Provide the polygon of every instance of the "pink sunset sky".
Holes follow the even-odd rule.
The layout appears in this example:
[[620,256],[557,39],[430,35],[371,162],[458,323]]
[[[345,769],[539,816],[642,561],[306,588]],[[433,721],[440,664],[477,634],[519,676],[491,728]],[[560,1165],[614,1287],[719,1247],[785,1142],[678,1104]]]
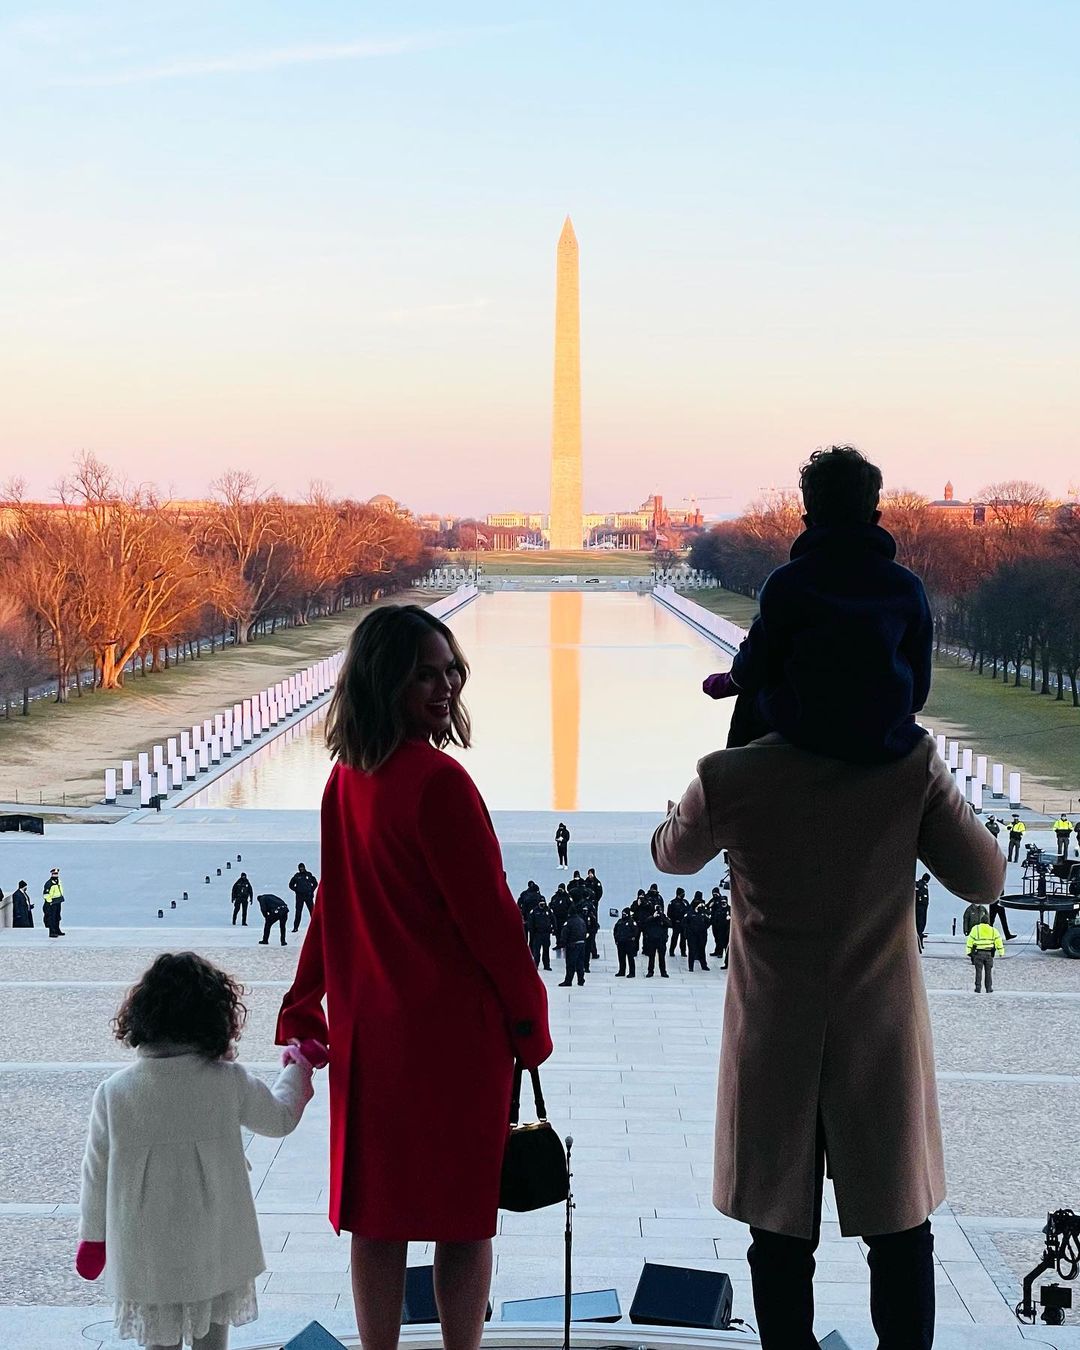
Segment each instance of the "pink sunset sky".
[[1080,481],[1080,286],[1074,53],[1080,21],[1068,7],[920,6],[867,19],[861,7],[836,3],[811,11],[793,2],[776,6],[626,6],[520,5],[456,5],[368,6],[138,6],[51,16],[28,4],[6,7],[0,68],[7,92],[4,323],[0,343],[0,482],[16,474],[45,497],[81,449],[179,496],[201,496],[223,468],[242,467],[289,495],[318,479],[345,496],[388,493],[418,510],[462,514],[547,507],[555,244],[568,211],[581,245],[585,509],[629,507],[657,489],[673,504],[697,494],[707,514],[734,513],[762,489],[794,484],[798,462],[819,444],[851,440],[882,464],[888,484],[939,496],[948,477],[961,497],[998,478],[1032,477],[1063,497]]

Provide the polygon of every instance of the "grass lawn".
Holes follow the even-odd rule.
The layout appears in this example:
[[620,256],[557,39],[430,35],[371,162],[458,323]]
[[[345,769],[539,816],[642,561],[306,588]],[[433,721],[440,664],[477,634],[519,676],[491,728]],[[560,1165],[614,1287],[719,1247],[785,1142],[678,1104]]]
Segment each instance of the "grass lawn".
[[[0,801],[90,803],[101,800],[104,768],[136,754],[320,659],[341,649],[366,610],[357,608],[298,627],[285,629],[241,647],[229,647],[145,677],[128,674],[123,690],[86,693],[62,705],[41,699],[32,704],[29,715],[0,719]],[[415,589],[388,598],[389,602],[431,603],[436,594]]]
[[1065,702],[1031,692],[1028,686],[1017,689],[973,672],[950,656],[936,659],[933,684],[923,719],[936,730],[954,734],[977,751],[1022,772],[1029,781],[1022,789],[1026,804],[1037,810],[1074,812],[1080,805],[1080,710],[1073,708],[1068,694]]
[[[1025,781],[1023,793],[1026,804],[1037,810],[1074,812],[1080,809],[1080,710],[1073,708],[1068,694],[1063,702],[1031,692],[1027,686],[1018,689],[976,674],[950,656],[937,658],[931,695],[921,719],[937,731],[959,739],[974,750],[1021,772]],[[720,589],[684,592],[688,598],[746,628],[757,614],[757,603],[741,595]]]
[[688,599],[698,604],[703,608],[720,615],[747,629],[758,614],[757,602],[740,594],[717,588],[710,588],[701,590],[689,590],[681,592]]
[[[482,572],[489,576],[544,575],[649,575],[654,567],[649,553],[598,550],[585,552],[544,550],[540,551],[492,551],[479,553]],[[472,567],[474,559],[473,552],[447,554],[447,566]]]

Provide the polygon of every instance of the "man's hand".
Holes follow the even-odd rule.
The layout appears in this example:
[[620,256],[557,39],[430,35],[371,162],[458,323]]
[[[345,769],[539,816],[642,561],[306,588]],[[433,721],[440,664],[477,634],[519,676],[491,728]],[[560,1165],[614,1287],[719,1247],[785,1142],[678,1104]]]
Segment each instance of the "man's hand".
[[75,1261],[75,1268],[80,1277],[88,1281],[96,1281],[100,1276],[106,1264],[106,1244],[101,1242],[84,1241],[78,1243]]

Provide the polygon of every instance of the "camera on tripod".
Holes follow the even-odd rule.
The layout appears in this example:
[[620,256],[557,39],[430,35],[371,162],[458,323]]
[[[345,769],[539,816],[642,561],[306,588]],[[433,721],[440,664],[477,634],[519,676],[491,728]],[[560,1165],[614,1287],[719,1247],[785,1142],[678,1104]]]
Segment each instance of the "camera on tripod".
[[[1043,1232],[1046,1239],[1044,1254],[1040,1262],[1023,1280],[1023,1299],[1015,1310],[1018,1321],[1035,1324],[1037,1310],[1032,1298],[1033,1284],[1046,1271],[1054,1270],[1061,1280],[1074,1281],[1080,1271],[1080,1216],[1069,1209],[1061,1209],[1049,1214]],[[1039,1291],[1039,1305],[1042,1309],[1041,1320],[1046,1325],[1064,1325],[1066,1311],[1072,1307],[1072,1292],[1055,1281],[1042,1286]]]

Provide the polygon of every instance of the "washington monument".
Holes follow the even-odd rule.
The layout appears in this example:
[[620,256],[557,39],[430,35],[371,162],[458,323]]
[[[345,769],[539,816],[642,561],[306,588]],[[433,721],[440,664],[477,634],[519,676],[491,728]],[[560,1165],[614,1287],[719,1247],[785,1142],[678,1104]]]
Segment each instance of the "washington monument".
[[578,245],[571,221],[567,216],[557,245],[554,379],[550,516],[549,528],[550,546],[553,550],[581,550],[583,541],[582,518],[582,464]]

